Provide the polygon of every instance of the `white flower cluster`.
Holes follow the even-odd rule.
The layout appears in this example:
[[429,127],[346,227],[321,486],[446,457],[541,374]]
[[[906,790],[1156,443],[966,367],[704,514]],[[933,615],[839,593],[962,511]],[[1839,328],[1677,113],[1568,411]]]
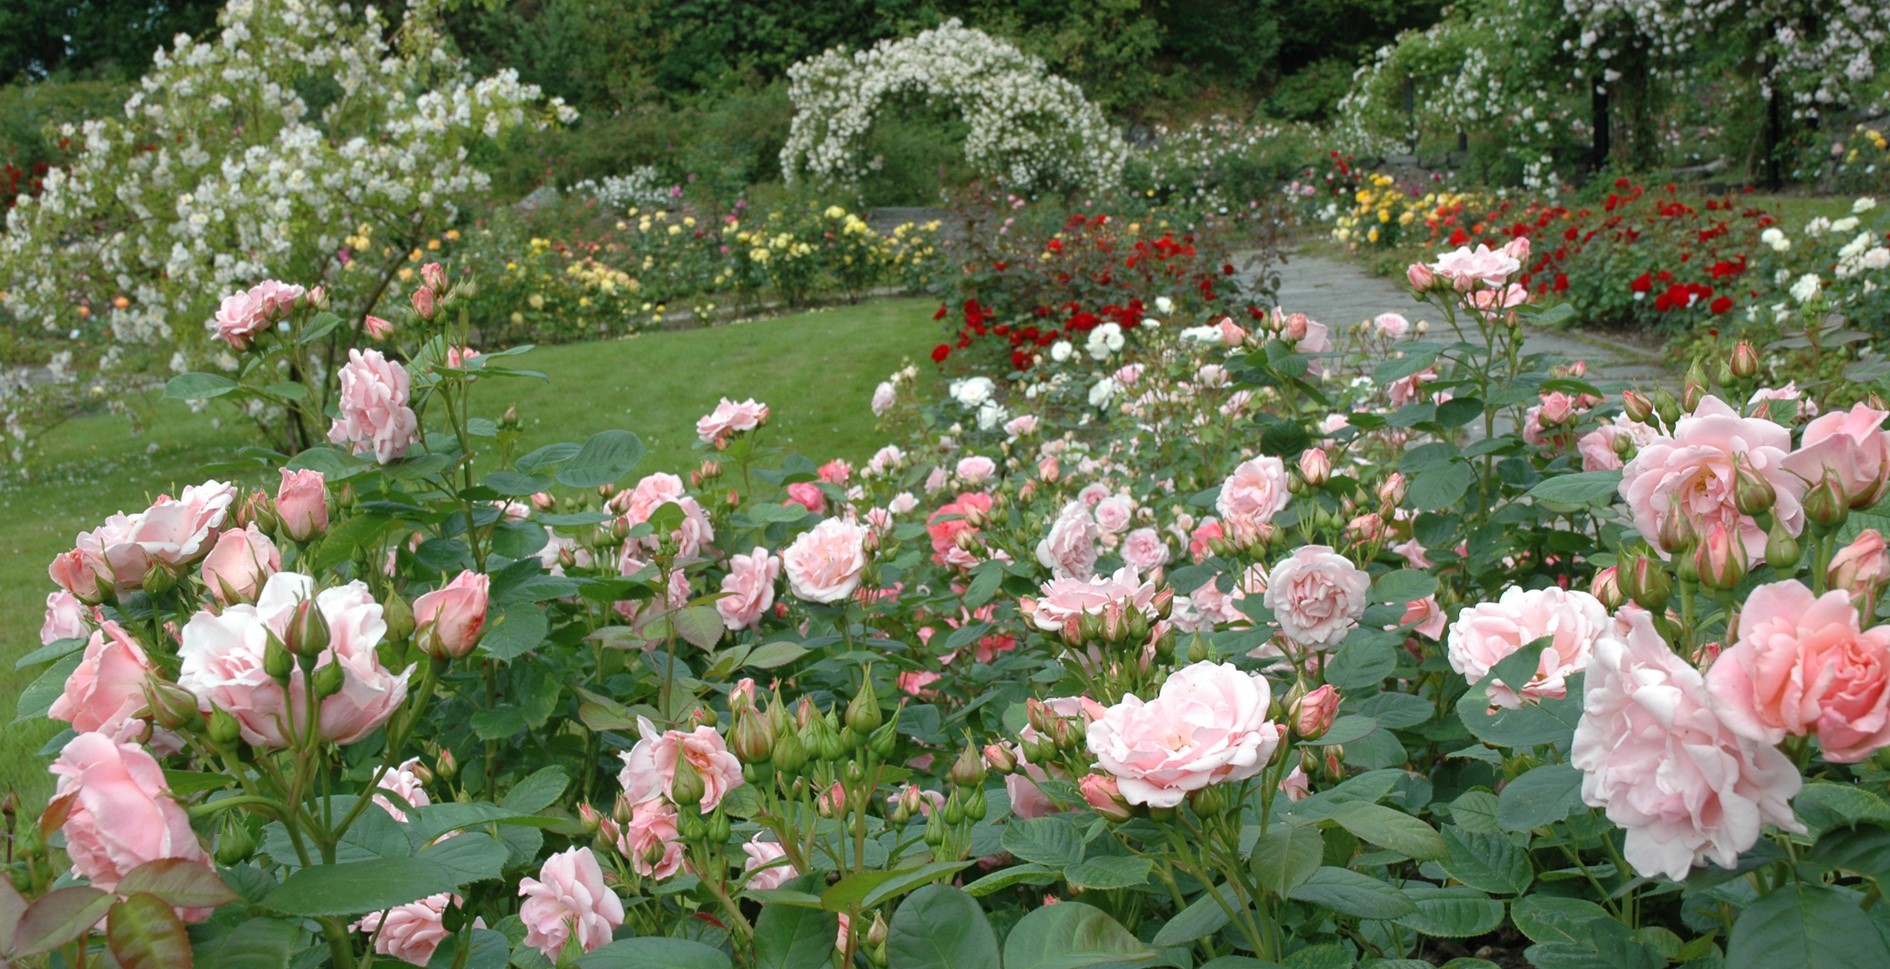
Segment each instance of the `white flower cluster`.
[[948,99],[967,123],[966,157],[975,169],[1020,190],[1058,184],[1100,190],[1116,185],[1128,153],[1124,141],[1075,83],[1050,74],[1043,61],[954,19],[912,37],[882,41],[870,50],[851,52],[837,47],[789,68],[790,97],[797,110],[781,157],[784,177],[792,182],[802,171],[824,180],[855,181],[864,171],[859,147],[883,101],[906,93]]
[[618,209],[657,207],[667,209],[681,192],[663,183],[662,175],[654,166],[639,166],[624,176],[607,176],[601,180],[585,180],[571,187],[568,194],[582,198],[592,198],[605,208]]
[[8,280],[5,311],[22,324],[63,334],[85,317],[82,306],[105,307],[101,371],[163,361],[179,369],[204,365],[215,353],[205,326],[222,296],[268,277],[326,286],[338,312],[360,318],[368,298],[406,260],[413,243],[457,217],[455,202],[487,189],[489,178],[466,162],[470,145],[522,124],[572,120],[575,112],[508,72],[477,80],[445,49],[431,0],[410,3],[398,31],[376,10],[317,0],[232,0],[219,17],[219,32],[200,41],[182,35],[161,51],[120,115],[65,130],[79,150],[69,168],[48,173],[40,196],[20,198],[0,236],[0,277]]

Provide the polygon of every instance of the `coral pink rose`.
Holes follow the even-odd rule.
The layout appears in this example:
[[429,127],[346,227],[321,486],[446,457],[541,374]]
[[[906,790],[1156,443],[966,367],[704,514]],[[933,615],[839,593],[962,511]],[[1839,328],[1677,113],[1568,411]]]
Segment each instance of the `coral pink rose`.
[[625,766],[618,777],[631,803],[642,803],[662,795],[673,798],[674,777],[679,760],[686,760],[701,778],[703,789],[699,804],[704,813],[713,810],[727,793],[744,785],[740,763],[728,749],[723,738],[713,727],[698,725],[690,733],[678,730],[658,731],[648,719],[640,717],[638,722],[641,738],[630,751],[619,755]]
[[751,398],[738,403],[723,396],[713,411],[699,420],[696,425],[699,440],[720,449],[725,448],[733,434],[755,430],[769,419],[769,407]]
[[58,778],[54,800],[71,799],[62,827],[74,872],[90,881],[94,887],[109,891],[133,869],[154,860],[176,858],[209,865],[210,860],[191,828],[186,811],[174,801],[159,763],[142,746],[120,742],[103,733],[85,732],[70,739],[49,769]]
[[68,591],[62,589],[47,595],[40,634],[42,646],[61,640],[87,637],[90,633],[86,621],[87,611],[77,597]]
[[48,716],[70,723],[79,733],[98,732],[116,735],[121,727],[145,708],[144,683],[155,667],[144,651],[117,622],[107,620],[92,634],[78,666],[68,677],[61,695],[55,698],[48,711]]
[[1264,599],[1288,640],[1303,647],[1326,648],[1338,644],[1356,625],[1367,604],[1370,577],[1347,558],[1322,545],[1303,546],[1271,569]]
[[1139,573],[1150,572],[1166,564],[1171,558],[1170,550],[1158,531],[1152,527],[1143,527],[1130,532],[1125,536],[1120,551],[1125,563]]
[[575,848],[553,855],[545,862],[537,878],[523,878],[518,894],[525,898],[518,916],[527,929],[525,943],[554,961],[559,959],[568,941],[575,938],[586,953],[609,943],[613,930],[623,922],[625,913],[621,900],[606,886],[599,863],[589,848]]
[[296,541],[306,541],[326,531],[329,523],[329,515],[324,477],[321,472],[312,470],[290,470],[284,467],[276,496],[274,509],[289,537]]
[[1093,574],[1098,553],[1097,544],[1100,538],[1100,532],[1087,505],[1080,499],[1066,505],[1052,525],[1048,534],[1036,547],[1037,560],[1057,577],[1083,579]]
[[805,601],[819,603],[840,602],[850,597],[859,586],[866,563],[863,545],[867,533],[864,527],[854,522],[829,518],[801,534],[781,556],[792,594]]
[[1272,456],[1260,456],[1239,464],[1222,485],[1215,505],[1223,521],[1270,522],[1277,513],[1285,507],[1290,497],[1289,488],[1290,480],[1282,460]]
[[221,604],[253,602],[270,576],[280,571],[282,563],[279,548],[252,522],[242,530],[229,530],[222,533],[202,563],[201,577],[204,585]]
[[977,539],[980,525],[991,510],[994,501],[991,495],[974,492],[960,494],[955,500],[944,505],[928,517],[926,528],[932,547],[935,562],[960,568],[970,568],[980,561],[979,557],[965,546],[969,540],[965,536]]
[[724,596],[716,601],[716,609],[729,630],[738,630],[753,627],[772,606],[775,598],[775,586],[782,569],[780,559],[764,548],[757,546],[750,555],[735,555],[731,557],[729,574],[724,577],[720,586]]
[[634,805],[630,821],[623,829],[617,843],[618,849],[630,863],[632,870],[642,877],[663,880],[673,876],[681,870],[683,863],[683,847],[678,828],[679,815],[675,807],[666,801],[657,798]]
[[328,436],[331,443],[349,445],[355,454],[373,454],[379,463],[386,464],[404,457],[418,436],[418,417],[409,405],[410,377],[400,364],[388,360],[379,350],[349,349],[349,359],[339,372],[338,416],[333,422]]
[[1785,458],[1785,467],[1809,484],[1819,483],[1828,470],[1836,479],[1853,509],[1871,506],[1884,494],[1886,481],[1890,479],[1890,436],[1881,427],[1890,413],[1859,403],[1847,411],[1835,411],[1813,419],[1805,428],[1800,449]]
[[1582,715],[1573,736],[1569,762],[1583,772],[1582,799],[1590,806],[1604,808],[1609,819],[1626,830],[1624,856],[1637,872],[1683,880],[1692,866],[1709,860],[1722,867],[1733,868],[1742,852],[1756,843],[1768,822],[1790,832],[1804,833],[1789,804],[1804,782],[1793,764],[1775,748],[1738,736],[1718,715],[1700,674],[1661,640],[1645,610],[1628,606],[1617,617],[1618,629],[1596,642],[1586,677]]
[[471,571],[463,571],[445,586],[421,596],[413,604],[416,640],[430,655],[455,658],[463,657],[470,653],[481,637],[488,607],[489,576]]
[[1257,776],[1270,760],[1281,739],[1282,727],[1266,719],[1272,695],[1264,677],[1242,673],[1232,665],[1201,662],[1171,673],[1154,699],[1146,702],[1129,694],[1086,728],[1087,746],[1100,767],[1116,779],[1122,796],[1129,804],[1174,808],[1190,793],[1218,783],[1240,781]]
[[417,966],[426,966],[431,960],[438,946],[452,934],[444,926],[444,913],[447,906],[458,904],[458,899],[446,893],[439,893],[380,912],[370,913],[349,926],[349,930],[373,936],[375,952]]
[[1740,616],[1737,642],[1722,653],[1705,676],[1706,688],[1722,721],[1738,735],[1767,744],[1777,744],[1786,737],[1817,733],[1827,761],[1856,764],[1890,743],[1890,626],[1861,629],[1858,613],[1845,590],[1834,590],[1819,596],[1798,582],[1788,580],[1760,586],[1751,593]]
[[1542,649],[1536,674],[1519,689],[1496,680],[1487,685],[1490,702],[1496,706],[1516,710],[1523,700],[1537,701],[1545,697],[1558,698],[1566,695],[1566,677],[1585,668],[1596,640],[1608,630],[1609,616],[1601,602],[1589,593],[1552,588],[1529,590],[1513,587],[1506,590],[1498,600],[1465,608],[1450,627],[1447,639],[1447,657],[1452,667],[1473,684],[1481,682],[1498,662],[1537,639],[1551,636],[1551,642]]
[[746,858],[742,871],[747,875],[746,888],[753,890],[777,889],[800,874],[794,866],[786,861],[786,851],[779,843],[761,840],[761,834],[757,834],[741,845]]
[[1647,541],[1657,547],[1660,524],[1672,513],[1675,501],[1703,532],[1706,525],[1716,522],[1736,530],[1752,560],[1763,559],[1768,532],[1756,522],[1739,514],[1734,503],[1735,457],[1743,454],[1756,472],[1776,489],[1775,514],[1794,535],[1802,530],[1804,519],[1801,501],[1806,484],[1786,467],[1791,431],[1769,421],[1741,417],[1717,397],[1705,396],[1692,415],[1679,419],[1672,435],[1653,438],[1624,468],[1620,492],[1630,509],[1635,527]]
[[817,484],[812,482],[795,482],[786,486],[787,498],[783,501],[783,505],[800,505],[809,512],[819,514],[826,510],[826,501],[825,494]]

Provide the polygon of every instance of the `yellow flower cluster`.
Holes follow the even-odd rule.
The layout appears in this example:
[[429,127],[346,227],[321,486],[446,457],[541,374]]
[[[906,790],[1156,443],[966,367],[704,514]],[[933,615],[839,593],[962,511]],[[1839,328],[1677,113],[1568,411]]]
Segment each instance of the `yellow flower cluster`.
[[565,274],[585,287],[596,290],[605,295],[615,295],[620,291],[631,293],[639,291],[640,284],[627,273],[589,257],[566,265]]
[[1421,240],[1427,237],[1441,213],[1454,212],[1478,207],[1484,203],[1483,197],[1474,193],[1435,191],[1416,196],[1397,187],[1391,177],[1375,173],[1355,194],[1353,207],[1336,218],[1333,237],[1353,249],[1370,246],[1387,247],[1416,238]]

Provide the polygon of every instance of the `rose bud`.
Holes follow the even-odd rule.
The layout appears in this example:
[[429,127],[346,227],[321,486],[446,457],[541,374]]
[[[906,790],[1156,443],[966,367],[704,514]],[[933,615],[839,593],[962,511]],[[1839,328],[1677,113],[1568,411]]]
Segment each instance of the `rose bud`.
[[1708,588],[1727,590],[1735,588],[1748,572],[1747,554],[1742,540],[1722,522],[1713,522],[1708,528],[1694,554],[1694,561],[1699,574],[1699,581]]
[[1294,704],[1291,714],[1296,732],[1304,739],[1316,739],[1327,732],[1336,717],[1341,695],[1328,683],[1308,693]]
[[1006,744],[1000,742],[986,745],[983,750],[986,762],[991,768],[1001,774],[1006,775],[1013,773],[1017,768],[1018,761],[1016,756]]
[[949,772],[949,779],[960,788],[970,788],[980,786],[987,775],[987,769],[980,749],[974,744],[968,743],[954,762]]
[[1834,474],[1828,468],[1820,481],[1809,489],[1803,501],[1803,507],[1806,517],[1811,523],[1826,528],[1834,528],[1841,524],[1847,516],[1848,502],[1841,485]]
[[1414,290],[1425,293],[1435,285],[1435,278],[1433,272],[1425,263],[1412,263],[1407,268],[1406,272],[1407,280]]
[[393,335],[395,328],[394,324],[387,320],[373,315],[367,315],[364,319],[364,328],[371,339],[380,342],[386,341]]
[[464,570],[447,585],[419,597],[414,604],[414,616],[422,648],[435,658],[460,658],[470,653],[481,637],[488,607],[489,576],[479,573]]
[[1801,547],[1797,539],[1786,527],[1782,517],[1776,519],[1768,533],[1765,551],[1765,562],[1775,569],[1787,569],[1796,565],[1801,555]]
[[430,289],[422,288],[414,291],[411,300],[414,309],[422,320],[432,320],[436,311],[436,294]]
[[739,711],[730,734],[730,748],[743,763],[759,763],[769,760],[773,755],[775,744],[774,732],[767,718],[751,705]]
[[1835,554],[1828,569],[1828,581],[1831,586],[1845,590],[1855,598],[1875,596],[1890,582],[1890,550],[1883,535],[1877,529],[1867,529]]
[[274,509],[284,531],[295,541],[304,542],[326,531],[329,521],[325,481],[321,472],[307,469],[292,471],[286,468],[281,470],[281,479],[276,496]]
[[1624,390],[1623,395],[1623,409],[1625,414],[1629,419],[1639,423],[1648,423],[1654,415],[1654,402],[1644,394],[1635,390]]
[[330,640],[330,631],[326,618],[312,598],[296,604],[291,614],[284,643],[288,652],[296,656],[307,657],[317,656],[327,648]]
[[1760,367],[1760,361],[1756,350],[1750,342],[1742,340],[1736,345],[1730,359],[1729,368],[1734,376],[1744,379],[1756,376]]
[[1331,470],[1331,461],[1323,449],[1314,447],[1301,453],[1298,464],[1301,475],[1308,485],[1315,488],[1323,487],[1330,480]]
[[201,576],[204,585],[220,603],[227,605],[235,603],[253,603],[267,580],[281,570],[281,554],[272,541],[253,522],[243,529],[226,531],[221,534],[202,563]]
[[1590,593],[1611,612],[1618,609],[1626,600],[1619,582],[1617,566],[1610,566],[1597,572],[1591,581]]
[[1770,482],[1753,468],[1747,455],[1743,452],[1736,455],[1734,460],[1735,470],[1734,492],[1735,506],[1741,514],[1753,516],[1772,510],[1777,498],[1776,491]]
[[442,265],[436,261],[422,265],[420,272],[422,282],[437,295],[444,295],[448,287],[447,275]]

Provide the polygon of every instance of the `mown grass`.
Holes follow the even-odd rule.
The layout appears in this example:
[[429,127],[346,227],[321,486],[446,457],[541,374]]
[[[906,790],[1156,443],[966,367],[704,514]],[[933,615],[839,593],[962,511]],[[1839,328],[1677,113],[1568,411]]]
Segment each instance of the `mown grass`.
[[[492,419],[516,404],[529,447],[565,440],[579,441],[601,429],[626,428],[640,435],[650,451],[634,475],[660,469],[684,473],[696,463],[694,422],[724,395],[757,398],[771,405],[770,444],[822,461],[838,456],[861,462],[880,445],[868,404],[874,385],[908,358],[921,359],[935,331],[929,301],[888,300],[706,329],[644,335],[618,341],[539,348],[513,363],[545,373],[550,381],[496,380],[475,395],[475,411]],[[52,589],[45,565],[81,532],[117,510],[141,510],[156,493],[206,478],[206,468],[228,460],[236,448],[253,442],[238,423],[218,420],[217,411],[195,414],[177,402],[145,401],[152,427],[135,436],[126,417],[99,415],[71,419],[44,438],[44,452],[29,468],[0,473],[0,790],[15,788],[34,811],[50,791],[50,779],[37,752],[59,725],[45,720],[11,725],[16,697],[39,671],[14,669],[14,659],[37,647],[45,596]]]

